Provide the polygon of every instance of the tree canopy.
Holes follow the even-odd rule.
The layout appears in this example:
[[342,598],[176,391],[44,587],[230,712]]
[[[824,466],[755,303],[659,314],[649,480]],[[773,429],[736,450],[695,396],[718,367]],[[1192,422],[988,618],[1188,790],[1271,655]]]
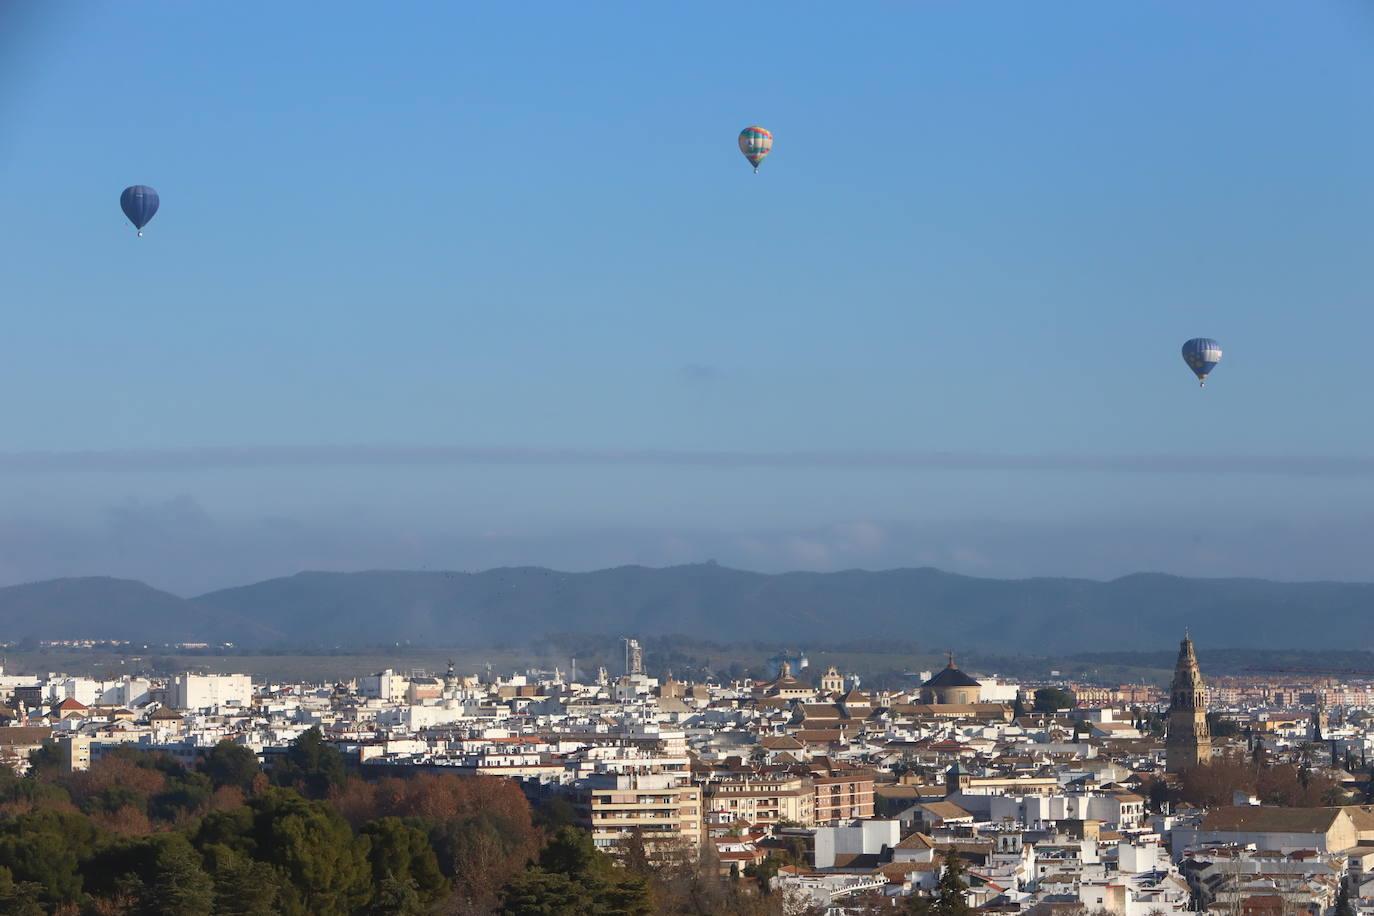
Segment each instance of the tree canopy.
[[1073,696],[1068,692],[1059,688],[1048,687],[1035,690],[1033,708],[1037,712],[1050,713],[1074,707],[1075,703]]

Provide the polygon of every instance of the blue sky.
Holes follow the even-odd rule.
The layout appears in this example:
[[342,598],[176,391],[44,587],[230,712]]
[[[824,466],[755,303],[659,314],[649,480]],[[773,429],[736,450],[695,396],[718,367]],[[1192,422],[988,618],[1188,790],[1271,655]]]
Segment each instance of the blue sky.
[[[1373,579],[1374,475],[1321,462],[1374,457],[1368,406],[1374,226],[1374,12],[1351,3],[1098,4],[664,5],[272,4],[9,5],[0,17],[0,167],[12,193],[0,240],[6,255],[5,440],[0,450],[0,582],[88,572],[135,576],[185,592],[298,569],[543,564],[571,568],[708,559],[761,569],[930,564],[977,574],[1111,576],[1145,568],[1193,574]],[[158,188],[163,208],[139,240],[117,209],[118,191],[135,182]],[[1227,357],[1202,392],[1177,353],[1191,336],[1217,337]],[[777,145],[757,177],[734,146],[745,124],[770,127]],[[407,448],[497,449],[496,457],[415,463]],[[208,466],[183,449],[237,449]],[[698,451],[750,459],[694,465]],[[1292,459],[1257,475],[1252,458]],[[69,452],[100,453],[73,471]]]

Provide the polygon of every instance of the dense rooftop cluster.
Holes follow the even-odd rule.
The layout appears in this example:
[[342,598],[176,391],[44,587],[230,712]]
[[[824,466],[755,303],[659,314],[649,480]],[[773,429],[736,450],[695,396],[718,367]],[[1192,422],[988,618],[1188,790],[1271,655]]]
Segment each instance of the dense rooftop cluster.
[[434,773],[506,779],[536,805],[562,805],[596,849],[621,859],[705,853],[723,880],[739,880],[797,908],[839,914],[873,906],[932,906],[954,881],[965,904],[998,913],[1191,912],[1202,906],[1285,913],[1300,902],[1324,908],[1374,898],[1374,808],[1364,806],[1373,718],[1361,709],[1324,700],[1362,695],[1363,687],[1329,681],[1253,692],[1235,683],[1209,697],[1186,640],[1171,691],[1142,687],[1055,689],[975,677],[950,664],[907,690],[868,692],[833,667],[818,676],[784,662],[768,682],[690,683],[644,675],[638,655],[627,655],[625,675],[576,682],[559,671],[497,677],[403,674],[388,670],[332,685],[256,683],[245,675],[181,675],[162,682],[128,677],[108,682],[76,677],[4,677],[0,753],[22,774],[31,750],[75,773],[130,749],[161,752],[192,768],[225,740],[250,750],[270,773],[301,735],[318,733],[356,772],[392,777]]

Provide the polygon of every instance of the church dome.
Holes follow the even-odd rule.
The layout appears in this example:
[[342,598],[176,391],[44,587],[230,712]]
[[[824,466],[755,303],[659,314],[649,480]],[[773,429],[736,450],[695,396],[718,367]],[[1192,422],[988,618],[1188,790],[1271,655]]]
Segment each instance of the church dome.
[[958,669],[951,653],[947,667],[921,685],[921,702],[940,705],[962,705],[979,703],[981,696],[981,683]]
[[925,682],[921,687],[936,688],[965,687],[981,687],[980,683],[952,665],[952,659],[950,665]]

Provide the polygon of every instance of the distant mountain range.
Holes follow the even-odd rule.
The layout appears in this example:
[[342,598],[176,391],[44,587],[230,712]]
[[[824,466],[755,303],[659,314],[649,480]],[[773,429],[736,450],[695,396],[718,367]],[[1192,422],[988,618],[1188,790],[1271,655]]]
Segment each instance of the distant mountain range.
[[707,563],[658,569],[633,566],[577,574],[521,566],[477,573],[384,571],[353,573],[308,572],[184,599],[135,581],[106,578],[72,578],[0,588],[0,640],[102,638],[155,642],[230,641],[246,646],[359,646],[408,641],[429,646],[518,645],[557,633],[645,636],[679,634],[721,641],[736,639],[793,646],[889,636],[915,642],[932,650],[977,648],[986,652],[1049,654],[1098,650],[1157,650],[1172,647],[1187,627],[1201,647],[1260,648],[1365,648],[1374,643],[1364,629],[1374,608],[1374,584],[1277,582],[1248,579],[1193,579],[1157,574],[1137,574],[1106,582],[1060,578],[1005,580],[959,576],[930,568],[822,573],[758,574]]

